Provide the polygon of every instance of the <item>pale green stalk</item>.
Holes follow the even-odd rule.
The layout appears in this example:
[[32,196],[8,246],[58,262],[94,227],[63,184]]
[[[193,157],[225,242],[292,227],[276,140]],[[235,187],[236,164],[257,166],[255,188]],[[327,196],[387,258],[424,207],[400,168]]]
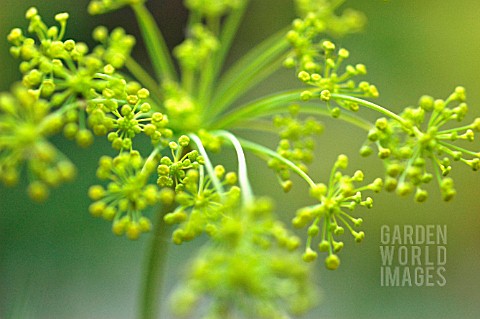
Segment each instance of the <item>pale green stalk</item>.
[[241,144],[239,140],[234,135],[229,132],[225,131],[217,131],[213,133],[229,140],[235,149],[237,155],[238,163],[238,170],[239,182],[242,192],[242,200],[244,205],[247,206],[253,203],[254,198],[252,188],[248,176],[246,160],[244,152]]
[[276,134],[278,133],[278,129],[274,127],[273,122],[271,119],[254,119],[243,122],[241,122],[231,127],[232,129],[239,130],[251,130],[255,131],[271,133]]

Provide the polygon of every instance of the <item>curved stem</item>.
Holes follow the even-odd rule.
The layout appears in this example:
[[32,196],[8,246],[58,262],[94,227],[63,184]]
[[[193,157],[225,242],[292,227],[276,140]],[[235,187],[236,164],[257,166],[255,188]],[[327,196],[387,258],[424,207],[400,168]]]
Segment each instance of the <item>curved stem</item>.
[[159,300],[163,279],[167,256],[169,237],[167,226],[163,219],[164,215],[170,208],[166,206],[162,206],[157,212],[156,221],[151,239],[151,241],[143,273],[141,298],[140,305],[139,319],[154,319],[159,318],[161,307],[161,303]]
[[243,147],[250,150],[255,153],[259,154],[263,154],[277,159],[285,164],[294,172],[298,175],[308,183],[310,187],[316,187],[315,182],[310,178],[311,177],[299,168],[299,167],[289,160],[283,157],[274,151],[259,144],[249,141],[242,139],[238,139]]
[[[249,124],[256,119],[263,117],[266,117],[276,115],[283,113],[289,113],[289,105],[282,105],[271,109],[268,109],[261,113],[255,115],[255,119],[249,119],[242,121],[238,121],[231,127],[238,128],[250,127]],[[363,130],[368,131],[374,127],[372,123],[360,117],[353,113],[347,112],[341,112],[339,117],[335,118],[335,120],[340,120],[353,125]],[[325,108],[320,108],[318,105],[311,102],[303,102],[299,110],[299,113],[307,115],[314,115],[323,117],[332,118],[330,111]],[[258,127],[261,129],[265,130],[265,127]]]
[[248,178],[247,167],[245,156],[242,146],[240,142],[234,135],[229,132],[225,131],[218,131],[213,133],[217,134],[215,135],[221,136],[227,139],[231,142],[234,147],[237,154],[238,162],[238,167],[239,183],[241,187],[242,191],[242,196],[243,204],[247,206],[252,203],[254,198],[252,188]]
[[[342,111],[339,116],[334,119],[340,120],[353,125],[363,130],[368,131],[374,127],[374,124],[363,118],[351,112],[344,112]],[[329,110],[325,108],[319,108],[318,105],[307,102],[305,106],[302,105],[300,109],[300,113],[304,114],[308,114],[322,116],[332,118],[331,114]]]
[[398,115],[391,111],[381,106],[369,101],[347,95],[341,94],[332,93],[330,98],[341,100],[354,102],[378,112],[391,118],[399,122],[403,126],[408,129],[412,128],[411,127],[410,123]]
[[154,149],[145,161],[143,168],[142,166],[141,174],[145,174],[147,171],[147,164],[152,161],[156,159],[154,158],[160,153],[161,149],[161,147],[155,147]]

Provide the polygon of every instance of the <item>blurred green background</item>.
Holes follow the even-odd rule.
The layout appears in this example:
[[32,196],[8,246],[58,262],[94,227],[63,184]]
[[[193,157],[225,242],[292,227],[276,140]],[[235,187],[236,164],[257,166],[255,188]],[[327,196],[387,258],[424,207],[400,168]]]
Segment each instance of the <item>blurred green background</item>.
[[[442,203],[435,188],[429,201],[422,205],[414,204],[411,198],[402,199],[390,194],[378,195],[373,210],[357,212],[363,214],[366,239],[360,246],[349,242],[341,254],[342,266],[335,272],[326,271],[321,262],[316,262],[314,278],[322,291],[322,302],[307,318],[361,319],[366,318],[477,318],[480,313],[480,190],[479,178],[466,167],[457,164],[453,172],[459,194],[452,203]],[[57,143],[79,167],[79,175],[75,183],[56,189],[46,203],[39,205],[28,201],[24,184],[12,189],[0,188],[0,318],[42,318],[69,319],[92,318],[113,319],[134,318],[141,270],[148,236],[134,243],[114,236],[108,223],[90,217],[87,211],[89,203],[85,190],[95,181],[96,161],[101,154],[112,152],[100,138],[90,150],[79,150],[72,144],[58,139]],[[420,95],[429,94],[439,98],[446,98],[458,84],[466,86],[471,110],[470,119],[480,115],[480,18],[480,4],[477,0],[439,1],[405,1],[357,0],[347,1],[348,5],[364,11],[370,19],[365,32],[338,40],[338,44],[351,50],[351,61],[365,63],[369,71],[368,80],[376,84],[381,92],[378,102],[395,110],[414,104]],[[448,225],[446,287],[380,287],[380,227],[384,225],[435,224]],[[90,17],[86,12],[87,1],[60,1],[0,0],[0,36],[4,39],[12,27],[26,27],[23,13],[30,5],[36,5],[47,22],[52,23],[54,14],[63,11],[71,12],[68,37],[89,42],[91,30],[98,24],[125,26],[129,32],[136,33],[135,21],[127,9],[100,17]],[[338,121],[325,120],[326,131],[318,143],[318,158],[312,169],[312,175],[324,179],[337,155],[342,152],[351,156],[351,169],[366,167],[367,176],[381,173],[381,162],[374,158],[362,159],[356,155],[365,134]],[[254,0],[239,34],[231,60],[240,55],[270,33],[288,24],[293,16],[291,0]],[[249,157],[249,161],[259,169],[251,170],[251,176],[256,192],[261,195],[273,193],[286,220],[303,204],[310,202],[306,187],[298,180],[292,192],[287,195],[272,187],[276,182],[273,174],[257,158]],[[157,16],[171,47],[180,42],[185,13],[179,4],[180,0],[150,0],[149,5]],[[169,291],[199,244],[198,241],[170,250],[165,295]],[[0,42],[0,89],[5,90],[19,77],[16,63],[9,55],[6,39]],[[282,71],[250,93],[250,97],[270,91],[298,84],[290,71]],[[274,147],[274,139],[249,133],[249,137]],[[143,54],[140,42],[134,54],[140,58]],[[367,117],[374,118],[374,114],[364,111]],[[480,149],[476,140],[474,149]]]

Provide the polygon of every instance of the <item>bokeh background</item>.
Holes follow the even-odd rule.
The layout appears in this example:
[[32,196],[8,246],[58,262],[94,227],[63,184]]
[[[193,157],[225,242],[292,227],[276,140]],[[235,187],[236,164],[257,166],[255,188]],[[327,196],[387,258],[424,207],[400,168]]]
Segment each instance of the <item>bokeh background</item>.
[[[366,318],[477,318],[480,313],[480,185],[478,175],[458,164],[453,172],[459,194],[452,203],[442,203],[435,187],[427,203],[418,205],[411,198],[401,199],[392,194],[379,194],[373,209],[363,212],[366,239],[360,246],[349,242],[341,254],[342,266],[335,272],[326,271],[321,262],[315,263],[312,278],[322,290],[321,304],[307,318],[361,319]],[[100,138],[90,150],[78,150],[74,145],[59,138],[55,141],[78,166],[80,173],[76,181],[53,191],[49,200],[41,205],[30,202],[25,193],[25,183],[13,189],[0,188],[0,318],[79,319],[126,319],[135,317],[138,289],[148,236],[136,242],[113,236],[108,223],[90,217],[87,211],[89,203],[85,190],[95,181],[96,162],[99,156],[111,150]],[[368,80],[376,84],[381,92],[378,102],[397,110],[415,103],[423,93],[444,99],[459,84],[466,86],[471,109],[470,119],[480,115],[480,28],[480,3],[475,0],[448,1],[444,0],[402,1],[357,0],[347,1],[348,5],[364,11],[370,19],[365,32],[336,41],[351,51],[351,61],[365,63],[369,69]],[[403,224],[448,224],[446,287],[380,287],[380,226]],[[12,27],[26,27],[24,12],[30,5],[36,5],[47,22],[52,23],[54,13],[70,11],[69,37],[89,42],[91,30],[98,24],[110,26],[122,25],[132,34],[138,30],[129,9],[99,17],[90,17],[86,12],[87,0],[46,1],[0,0],[0,37],[4,39]],[[351,169],[366,167],[367,174],[381,174],[381,162],[375,158],[363,159],[356,155],[365,134],[340,122],[325,120],[326,132],[318,142],[318,158],[312,169],[312,175],[324,179],[338,153],[351,155]],[[239,33],[230,62],[272,32],[288,24],[294,16],[291,0],[254,0]],[[274,175],[257,158],[249,157],[251,164],[257,167],[250,173],[256,192],[262,195],[273,193],[286,220],[302,204],[310,201],[305,187],[298,181],[292,192],[287,195],[270,186],[275,184]],[[185,15],[180,0],[150,0],[149,5],[155,13],[171,47],[180,42]],[[172,289],[183,268],[201,243],[195,242],[170,250],[164,296]],[[19,79],[16,62],[9,56],[7,41],[0,40],[0,90],[6,90],[13,81]],[[268,91],[298,85],[290,71],[282,71],[248,94],[253,97]],[[273,146],[273,139],[249,133],[248,137]],[[144,53],[139,42],[134,54],[140,59]],[[374,114],[363,111],[366,116],[374,118]],[[480,150],[480,144],[476,140],[475,148]]]

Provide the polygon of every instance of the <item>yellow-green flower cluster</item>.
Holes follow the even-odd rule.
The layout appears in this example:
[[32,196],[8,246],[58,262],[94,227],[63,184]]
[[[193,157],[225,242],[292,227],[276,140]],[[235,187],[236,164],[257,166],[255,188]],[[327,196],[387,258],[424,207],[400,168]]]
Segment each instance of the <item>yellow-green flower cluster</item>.
[[197,71],[202,68],[215,51],[217,51],[219,47],[219,43],[217,38],[202,24],[195,24],[191,29],[190,36],[174,49],[173,53],[182,68],[186,70]]
[[[277,153],[283,157],[289,160],[305,172],[308,170],[307,165],[313,160],[315,143],[315,137],[323,132],[323,126],[315,118],[311,117],[304,119],[299,118],[300,106],[296,104],[289,107],[289,115],[276,115],[273,120],[276,127],[280,129],[279,135],[281,139],[277,148]],[[273,157],[269,162],[269,166],[275,170],[285,191],[289,191],[292,186],[290,179],[290,171],[288,165]]]
[[165,82],[162,87],[164,95],[163,104],[165,111],[169,118],[169,127],[175,131],[180,132],[193,132],[198,130],[203,120],[199,114],[199,106],[193,98],[176,83],[172,82]]
[[190,11],[198,13],[201,16],[212,18],[220,17],[224,15],[230,11],[238,8],[243,5],[247,1],[243,0],[184,0],[184,4]]
[[107,28],[99,25],[93,32],[92,37],[101,44],[94,49],[94,53],[102,58],[104,62],[112,66],[116,69],[119,69],[123,67],[127,59],[130,55],[132,49],[136,42],[135,37],[127,34],[123,28],[117,27],[110,34]]
[[[319,57],[321,60],[316,61],[313,59],[304,65],[305,69],[300,71],[297,76],[299,80],[307,84],[316,88],[304,91],[301,95],[302,100],[307,101],[315,97],[319,97],[330,106],[332,94],[346,94],[352,97],[370,97],[374,98],[379,96],[376,86],[364,81],[356,82],[353,78],[359,76],[365,75],[367,72],[365,65],[361,64],[351,65],[347,65],[342,72],[340,72],[343,61],[349,57],[350,53],[345,49],[339,49],[337,53],[335,44],[330,41],[322,41],[322,53]],[[359,104],[352,101],[335,100],[336,104],[343,108],[354,112],[359,110]],[[338,117],[340,114],[340,110],[337,106],[331,109],[332,117]]]
[[28,192],[31,198],[37,201],[42,201],[48,197],[50,187],[57,186],[63,182],[70,180],[75,176],[75,166],[59,150],[49,142],[47,138],[61,131],[65,121],[59,114],[50,114],[51,106],[47,101],[38,98],[21,85],[17,85],[12,89],[12,93],[0,93],[0,181],[9,186],[15,185],[18,181],[22,170],[26,167],[26,173],[29,178]]
[[[165,215],[164,220],[169,224],[179,224],[179,226],[173,233],[172,238],[174,243],[179,244],[193,239],[204,232],[210,235],[214,234],[217,230],[218,224],[224,214],[225,206],[224,199],[238,198],[237,193],[240,191],[238,187],[233,187],[237,181],[237,177],[235,173],[231,172],[226,173],[224,166],[215,166],[215,172],[216,178],[222,182],[222,186],[230,188],[220,194],[212,184],[211,178],[206,174],[203,165],[196,169],[188,169],[180,184],[178,184],[175,200],[178,205],[174,211]],[[161,170],[167,170],[163,166]]]
[[291,54],[284,62],[285,66],[290,67],[296,67],[298,71],[316,72],[318,74],[323,67],[324,60],[329,58],[324,56],[331,48],[325,45],[325,34],[342,35],[361,30],[365,21],[362,15],[355,11],[346,11],[342,17],[338,17],[335,13],[336,5],[324,0],[316,1],[309,0],[305,1],[296,1],[300,12],[303,17],[293,20],[291,30],[287,33],[286,37],[292,48]]
[[340,264],[340,260],[337,254],[344,246],[343,242],[335,240],[335,236],[341,236],[345,231],[345,227],[354,238],[356,242],[361,242],[365,235],[363,231],[356,231],[355,228],[361,226],[363,221],[362,218],[355,218],[345,211],[352,210],[359,206],[363,206],[369,208],[373,205],[372,197],[362,198],[362,191],[369,190],[376,192],[381,190],[383,183],[381,179],[376,179],[372,183],[356,188],[355,183],[363,182],[364,176],[363,171],[357,170],[353,176],[343,175],[338,169],[346,169],[348,165],[348,158],[344,155],[340,155],[335,163],[333,167],[328,185],[321,183],[311,188],[311,195],[320,203],[299,209],[292,222],[295,227],[306,227],[308,224],[308,236],[306,248],[303,259],[308,262],[315,260],[319,254],[312,248],[313,241],[318,241],[318,251],[328,253],[325,263],[327,268],[332,270],[337,269]]
[[[237,182],[237,175],[232,172],[226,172],[224,167],[220,165],[212,168],[214,176],[210,176],[212,172],[206,170],[204,157],[196,150],[191,150],[189,136],[181,136],[177,142],[170,142],[169,147],[172,153],[171,157],[165,156],[160,159],[160,164],[157,168],[158,177],[157,184],[170,194],[168,205],[176,204],[176,208],[164,216],[164,221],[168,224],[179,224],[178,228],[173,232],[172,238],[174,243],[179,244],[193,239],[204,232],[211,234],[215,231],[216,225],[222,217],[225,209],[227,198],[237,199],[238,187],[234,186]],[[226,187],[230,188],[225,191]]]
[[113,149],[121,150],[132,150],[134,137],[142,132],[150,138],[153,145],[161,144],[166,145],[174,133],[167,127],[168,123],[167,117],[159,112],[154,112],[151,105],[148,101],[150,93],[147,89],[141,88],[139,84],[135,82],[126,82],[122,79],[113,78],[105,89],[102,90],[101,95],[96,93],[88,102],[86,109],[89,115],[88,121],[95,134],[100,135],[108,135],[108,139],[112,144]]
[[35,8],[30,8],[25,15],[30,21],[28,32],[32,37],[23,34],[22,30],[17,28],[12,30],[8,36],[8,40],[13,44],[10,51],[14,57],[21,59],[20,70],[23,75],[23,84],[38,96],[48,99],[50,103],[57,107],[72,101],[77,97],[88,97],[92,90],[101,91],[105,86],[108,79],[104,79],[100,76],[105,73],[112,74],[116,68],[122,67],[125,59],[129,55],[134,43],[133,37],[125,35],[123,30],[117,28],[108,38],[108,32],[102,29],[104,36],[100,36],[100,31],[95,32],[96,38],[104,42],[106,46],[98,46],[90,53],[86,44],[69,39],[63,40],[65,33],[68,17],[68,13],[60,13],[55,16],[56,21],[60,23],[60,29],[56,26],[49,27],[45,24]]
[[163,156],[157,169],[158,176],[157,183],[160,187],[164,188],[167,187],[173,189],[178,192],[185,190],[184,179],[186,178],[188,170],[199,170],[200,166],[204,165],[204,158],[199,154],[197,150],[190,150],[190,137],[183,135],[179,137],[178,142],[172,141],[167,145],[171,152],[171,156]]
[[154,156],[144,160],[138,152],[133,151],[131,152],[124,152],[113,158],[104,155],[100,160],[97,175],[100,179],[109,181],[106,187],[99,185],[92,186],[89,190],[89,197],[94,201],[90,206],[89,210],[92,215],[96,217],[102,217],[107,220],[113,221],[112,228],[113,232],[117,235],[125,235],[131,239],[137,239],[141,233],[150,231],[151,225],[150,220],[143,216],[143,212],[150,206],[154,205],[160,201],[161,196],[157,185],[149,183],[149,178],[157,165],[158,159]]
[[308,268],[297,255],[287,251],[298,247],[299,239],[291,236],[273,215],[271,203],[260,198],[248,208],[231,208],[225,212],[224,217],[216,232],[212,234],[213,242],[200,250],[188,270],[187,277],[183,285],[178,288],[173,297],[173,308],[177,316],[188,316],[201,301],[208,305],[200,316],[208,318],[225,318],[228,314],[237,313],[247,318],[288,318],[292,315],[302,314],[315,303],[316,291],[308,273]]
[[352,33],[358,32],[362,30],[366,22],[366,17],[362,12],[349,8],[345,9],[339,16],[336,12],[343,1],[327,0],[295,0],[298,15],[303,18],[304,23],[312,28],[309,33],[313,36],[317,35],[320,33],[326,33],[337,37]]
[[[64,123],[64,133],[67,138],[75,139],[80,146],[89,146],[93,141],[93,136],[86,126],[85,106],[83,100],[96,98],[102,91],[118,87],[121,89],[124,82],[116,73],[116,68],[122,67],[135,42],[133,37],[128,35],[120,28],[116,29],[109,35],[105,28],[97,28],[94,34],[94,38],[103,43],[90,52],[86,44],[69,39],[64,40],[68,16],[65,12],[55,15],[56,20],[60,25],[60,29],[56,26],[48,27],[43,21],[36,8],[30,8],[25,15],[30,22],[28,29],[29,37],[23,33],[21,29],[13,29],[8,36],[8,40],[13,44],[10,50],[13,56],[21,60],[20,70],[23,75],[22,84],[27,88],[29,93],[39,98],[45,99],[52,109],[60,109],[56,116],[61,116]],[[96,127],[96,133],[105,132],[105,127]]]
[[93,15],[103,14],[112,11],[119,9],[125,6],[132,5],[140,4],[145,2],[147,0],[92,0],[89,4],[88,8],[88,12]]
[[470,150],[453,142],[461,141],[474,142],[475,132],[480,132],[480,119],[476,119],[470,124],[455,127],[451,125],[447,126],[448,122],[459,123],[463,121],[468,110],[465,91],[464,87],[457,87],[453,93],[445,100],[434,98],[430,96],[421,96],[417,107],[407,107],[400,116],[402,120],[381,118],[376,121],[375,127],[369,132],[367,145],[362,148],[362,153],[366,155],[372,151],[368,144],[374,144],[378,150],[378,156],[385,160],[387,172],[386,189],[392,191],[396,190],[399,195],[407,195],[415,191],[415,201],[422,202],[427,199],[428,193],[424,186],[433,179],[437,180],[444,200],[448,201],[452,199],[456,192],[451,178],[446,176],[451,172],[453,162],[461,162],[469,166],[475,171],[480,170],[480,152]]

